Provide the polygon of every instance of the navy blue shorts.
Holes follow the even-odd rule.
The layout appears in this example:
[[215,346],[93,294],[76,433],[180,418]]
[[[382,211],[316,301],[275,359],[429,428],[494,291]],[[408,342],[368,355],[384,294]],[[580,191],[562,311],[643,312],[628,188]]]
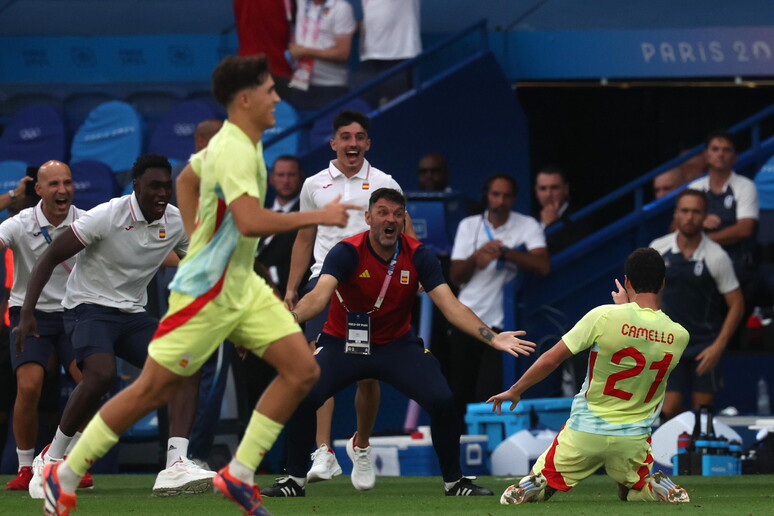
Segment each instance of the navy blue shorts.
[[[15,332],[10,335],[10,350],[11,364],[14,371],[20,366],[29,362],[39,363],[44,369],[48,368],[51,355],[55,353],[60,363],[66,370],[74,358],[73,349],[64,329],[62,312],[46,312],[35,310],[34,315],[36,320],[38,337],[28,335],[25,341],[24,350],[20,356],[16,356]],[[11,324],[11,329],[19,325],[21,307],[10,307],[9,311]]]
[[117,356],[138,367],[142,367],[147,357],[147,348],[159,321],[145,312],[135,313],[127,313],[115,308],[83,303],[72,309],[66,309],[64,315],[64,327],[72,343],[78,365],[87,357],[96,353],[108,353]]
[[11,411],[16,397],[16,383],[11,365],[9,343],[9,335],[10,331],[3,323],[0,327],[0,412],[5,412],[7,413]]
[[714,393],[718,392],[723,388],[724,384],[722,372],[722,361],[712,370],[702,375],[698,375],[696,369],[699,362],[695,360],[696,356],[709,345],[694,344],[688,347],[683,354],[679,362],[670,375],[667,385],[667,391],[707,393]]
[[[330,300],[321,312],[304,323],[304,334],[308,342],[317,341],[321,334],[324,325],[327,320],[330,306]],[[320,276],[318,276],[309,280],[302,291],[302,297],[313,290],[317,283]]]

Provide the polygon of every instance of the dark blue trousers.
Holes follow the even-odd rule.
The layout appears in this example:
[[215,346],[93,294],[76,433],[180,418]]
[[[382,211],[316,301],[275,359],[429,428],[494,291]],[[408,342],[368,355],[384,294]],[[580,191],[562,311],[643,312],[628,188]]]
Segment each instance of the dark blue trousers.
[[327,399],[358,380],[372,378],[388,383],[409,398],[414,400],[430,415],[432,439],[444,480],[450,482],[458,480],[462,475],[459,461],[460,451],[460,435],[452,393],[441,371],[439,363],[431,353],[425,351],[421,341],[412,335],[406,335],[384,346],[372,346],[372,354],[368,356],[344,354],[344,341],[322,332],[316,356],[322,374],[318,381],[287,424],[286,463],[288,474],[298,477],[305,477],[308,470],[310,452],[315,448],[316,411]]

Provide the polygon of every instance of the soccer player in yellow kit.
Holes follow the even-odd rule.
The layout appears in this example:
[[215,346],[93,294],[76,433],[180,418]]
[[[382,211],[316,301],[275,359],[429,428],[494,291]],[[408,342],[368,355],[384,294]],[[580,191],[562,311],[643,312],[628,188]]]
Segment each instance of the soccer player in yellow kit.
[[658,294],[664,286],[665,265],[658,252],[647,247],[634,251],[626,260],[625,288],[616,280],[618,291],[612,293],[615,304],[603,305],[591,310],[552,348],[541,356],[510,389],[490,398],[493,410],[501,413],[503,402],[511,401],[511,411],[516,407],[524,391],[546,377],[569,357],[590,347],[588,372],[581,390],[574,398],[570,417],[549,448],[538,459],[528,476],[505,490],[500,501],[505,504],[546,501],[557,491],[567,491],[602,467],[618,484],[618,496],[625,501],[650,501],[689,502],[688,493],[660,472],[650,476],[653,461],[650,443],[651,425],[660,412],[668,376],[679,360],[689,340],[689,333],[660,310]]
[[[339,203],[337,199],[314,211],[280,214],[262,207],[266,191],[266,170],[262,154],[262,133],[275,125],[274,110],[280,99],[275,90],[265,54],[224,58],[212,74],[213,96],[227,109],[228,119],[197,159],[200,169],[198,221],[191,238],[191,245],[171,285],[170,307],[148,348],[148,358],[140,376],[129,386],[108,401],[94,417],[66,461],[44,466],[45,515],[68,516],[76,501],[75,488],[90,465],[118,442],[119,435],[150,411],[166,403],[185,378],[195,373],[225,338],[261,357],[279,372],[260,398],[232,461],[215,476],[213,484],[248,515],[268,515],[253,476],[262,456],[270,449],[287,420],[317,380],[320,372],[296,321],[267,284],[252,271],[259,237],[317,224],[347,226],[348,210],[362,210],[361,206]],[[188,190],[178,190],[178,200],[189,207],[197,203]]]

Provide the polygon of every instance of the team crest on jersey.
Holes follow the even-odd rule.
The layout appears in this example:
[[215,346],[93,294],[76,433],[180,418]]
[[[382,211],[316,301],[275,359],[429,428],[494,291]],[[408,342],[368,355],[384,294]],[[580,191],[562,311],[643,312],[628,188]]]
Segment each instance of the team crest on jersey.
[[727,209],[731,209],[733,206],[734,200],[733,195],[729,194],[724,199],[724,207]]
[[371,276],[368,270],[366,268],[359,276],[359,278],[369,279]]
[[189,354],[184,354],[181,358],[179,365],[182,368],[186,368],[189,364],[193,357]]
[[410,271],[408,270],[401,270],[400,279],[400,284],[407,285],[409,284],[410,276]]
[[369,182],[365,181],[362,184],[362,190],[368,190],[370,189],[370,185]]
[[703,261],[697,261],[694,266],[694,273],[697,277],[701,275],[703,271],[704,264]]
[[166,237],[166,232],[164,228],[160,228],[159,231],[159,238],[161,239],[165,239]]

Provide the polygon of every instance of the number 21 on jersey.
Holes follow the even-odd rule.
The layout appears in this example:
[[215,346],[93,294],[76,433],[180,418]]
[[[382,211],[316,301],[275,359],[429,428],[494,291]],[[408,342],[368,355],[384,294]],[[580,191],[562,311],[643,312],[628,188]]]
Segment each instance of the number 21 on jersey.
[[[647,360],[643,354],[634,347],[628,347],[620,350],[611,356],[611,361],[615,364],[620,364],[626,358],[632,358],[636,362],[630,368],[611,374],[605,383],[603,394],[629,401],[634,394],[625,390],[616,387],[617,383],[623,380],[635,377],[643,373],[646,370]],[[661,360],[651,363],[647,370],[650,371],[655,371],[655,377],[647,392],[644,401],[646,403],[650,402],[669,369],[673,355],[667,352]]]

